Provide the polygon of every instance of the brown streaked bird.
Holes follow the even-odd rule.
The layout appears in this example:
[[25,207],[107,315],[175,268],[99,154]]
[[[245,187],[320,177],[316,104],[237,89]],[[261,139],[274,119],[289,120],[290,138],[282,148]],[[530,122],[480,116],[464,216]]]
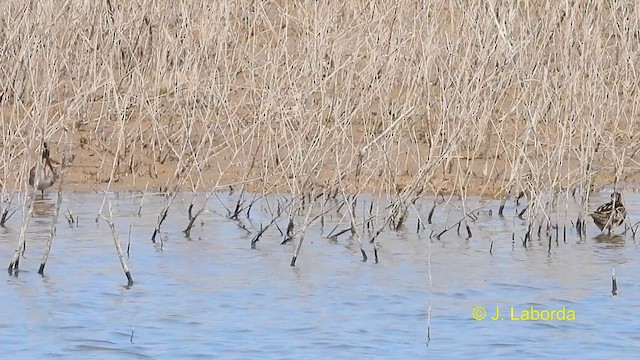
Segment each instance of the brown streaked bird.
[[29,186],[33,187],[41,191],[42,197],[44,194],[44,190],[53,185],[57,179],[57,174],[51,163],[50,154],[46,141],[43,145],[43,148],[41,162],[39,162],[30,169],[28,181]]
[[626,210],[622,202],[622,197],[620,193],[616,191],[611,194],[611,201],[598,207],[594,212],[590,214],[598,228],[602,231],[606,228],[610,234],[612,228],[619,226],[625,221],[627,214]]

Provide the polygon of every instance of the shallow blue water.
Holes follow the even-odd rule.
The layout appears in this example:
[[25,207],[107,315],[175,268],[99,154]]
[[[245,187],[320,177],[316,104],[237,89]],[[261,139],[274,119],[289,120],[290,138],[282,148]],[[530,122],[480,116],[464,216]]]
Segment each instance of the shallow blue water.
[[[231,207],[236,194],[209,199],[208,208],[187,239],[182,232],[187,223],[188,193],[177,198],[162,229],[163,245],[149,241],[165,198],[146,196],[140,216],[136,215],[141,198],[122,193],[111,197],[119,238],[125,250],[130,239],[129,266],[135,282],[129,289],[118,260],[109,228],[104,220],[94,221],[102,202],[102,195],[66,193],[61,212],[71,209],[78,218],[78,226],[68,224],[61,214],[45,276],[37,275],[50,224],[56,194],[50,193],[36,206],[28,234],[28,246],[17,277],[7,274],[0,288],[0,348],[13,358],[226,358],[241,359],[358,358],[519,358],[523,356],[589,358],[637,353],[640,348],[639,320],[635,315],[640,307],[640,287],[634,279],[640,270],[639,244],[628,234],[614,241],[594,239],[598,229],[588,220],[587,239],[580,239],[567,219],[566,238],[561,226],[557,244],[554,231],[550,250],[547,236],[534,237],[526,248],[521,245],[526,223],[514,216],[515,209],[508,207],[503,218],[496,216],[497,204],[474,199],[471,208],[484,204],[476,220],[469,223],[474,237],[467,239],[454,228],[438,239],[428,238],[461,218],[455,206],[440,205],[433,216],[434,223],[416,235],[416,210],[425,218],[433,199],[418,204],[403,231],[385,231],[378,237],[380,263],[374,264],[372,244],[363,241],[370,261],[362,262],[358,244],[346,234],[334,240],[326,238],[342,215],[335,213],[308,230],[296,267],[289,267],[294,245],[280,245],[281,235],[271,228],[252,250],[249,242],[260,223],[270,220],[267,210],[257,205],[243,224],[251,234],[223,216],[227,213],[220,201]],[[511,306],[517,314],[522,310],[574,310],[575,321],[514,321],[508,317]],[[0,232],[0,253],[8,265],[16,244],[21,221],[19,211]],[[626,194],[631,223],[640,221],[640,195]],[[472,310],[479,305],[486,308],[489,316],[481,321],[472,319]],[[611,268],[617,275],[618,296],[611,296]],[[594,195],[592,208],[607,200],[608,194]],[[490,321],[498,306],[504,319]]]

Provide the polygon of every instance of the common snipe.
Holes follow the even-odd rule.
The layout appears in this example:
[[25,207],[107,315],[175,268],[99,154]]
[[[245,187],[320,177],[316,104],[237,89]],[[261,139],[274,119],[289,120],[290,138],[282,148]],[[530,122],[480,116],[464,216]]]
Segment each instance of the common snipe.
[[41,163],[40,161],[30,169],[28,181],[29,186],[34,187],[43,194],[45,190],[55,183],[57,176],[56,172],[52,165],[49,151],[46,141],[43,145],[43,149],[41,159]]
[[594,212],[590,214],[598,228],[602,231],[606,228],[610,234],[612,228],[619,226],[625,221],[627,214],[626,210],[622,202],[622,195],[618,192],[613,192],[611,195],[611,201],[598,207]]

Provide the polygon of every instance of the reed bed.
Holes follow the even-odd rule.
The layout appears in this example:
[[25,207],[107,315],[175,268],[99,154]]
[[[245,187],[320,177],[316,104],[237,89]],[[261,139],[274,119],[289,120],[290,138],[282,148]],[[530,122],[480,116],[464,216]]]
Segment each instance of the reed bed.
[[[640,181],[639,62],[638,43],[640,15],[634,5],[623,2],[515,2],[315,1],[242,1],[228,2],[145,0],[135,2],[115,1],[5,1],[0,4],[0,155],[3,220],[21,205],[26,215],[31,205],[11,203],[25,191],[26,171],[37,159],[36,149],[47,140],[54,154],[68,151],[65,187],[105,191],[135,189],[167,196],[151,239],[155,240],[178,192],[207,192],[206,202],[190,206],[186,237],[217,191],[240,192],[237,204],[227,204],[231,222],[250,215],[253,196],[288,193],[288,200],[268,208],[274,218],[259,226],[243,229],[260,234],[272,225],[295,242],[294,265],[307,227],[322,221],[325,213],[346,205],[345,221],[367,260],[363,228],[373,229],[367,237],[377,255],[376,235],[385,229],[403,230],[409,211],[430,223],[433,212],[441,203],[461,199],[462,218],[453,223],[471,238],[470,224],[479,208],[470,208],[465,200],[472,195],[518,201],[524,196],[527,208],[519,214],[531,224],[524,241],[536,227],[556,230],[567,215],[563,203],[576,197],[584,209],[572,226],[585,222],[590,192],[606,186],[621,188]],[[362,221],[353,214],[360,194],[367,192],[389,200],[389,207],[371,203]],[[433,207],[417,209],[414,202],[427,194],[435,195]],[[447,225],[430,236],[450,229]]]

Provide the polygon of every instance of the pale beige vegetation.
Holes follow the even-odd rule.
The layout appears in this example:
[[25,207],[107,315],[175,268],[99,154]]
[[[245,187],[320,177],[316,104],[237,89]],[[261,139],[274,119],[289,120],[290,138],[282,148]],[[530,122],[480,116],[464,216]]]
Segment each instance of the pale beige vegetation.
[[42,140],[51,142],[54,154],[69,151],[66,186],[81,189],[135,188],[199,190],[248,185],[251,190],[300,194],[315,188],[353,193],[363,190],[385,194],[431,192],[502,195],[517,187],[540,193],[637,181],[640,168],[638,72],[639,16],[633,4],[622,2],[547,1],[538,3],[491,1],[487,2],[251,1],[223,2],[197,1],[5,1],[0,4],[0,105],[2,109],[2,183],[6,188],[24,178],[24,169],[37,158],[36,149]]

